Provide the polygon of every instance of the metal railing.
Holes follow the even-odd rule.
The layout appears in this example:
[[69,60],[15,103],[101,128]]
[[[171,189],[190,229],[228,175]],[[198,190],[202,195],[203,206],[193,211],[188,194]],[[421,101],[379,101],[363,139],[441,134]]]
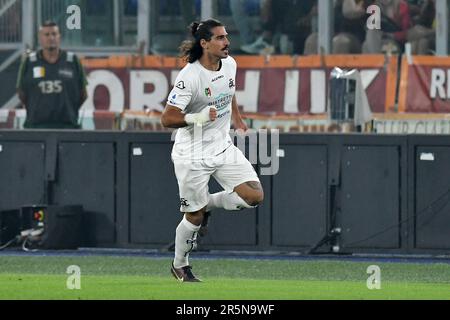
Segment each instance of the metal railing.
[[22,39],[22,8],[21,1],[17,0],[0,0],[0,48],[15,48],[21,45]]

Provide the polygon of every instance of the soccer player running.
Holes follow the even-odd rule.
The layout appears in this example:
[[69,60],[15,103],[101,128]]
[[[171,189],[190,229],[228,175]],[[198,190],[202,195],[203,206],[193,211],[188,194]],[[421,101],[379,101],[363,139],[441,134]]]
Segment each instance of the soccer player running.
[[[189,253],[196,248],[197,235],[201,227],[205,224],[210,211],[214,209],[238,210],[256,207],[263,199],[263,191],[258,177],[252,166],[239,149],[233,145],[229,132],[232,119],[235,130],[244,130],[248,129],[239,112],[235,96],[235,80],[237,65],[235,61],[229,54],[229,43],[224,25],[216,20],[210,19],[199,23],[195,22],[190,25],[193,40],[183,42],[180,48],[181,54],[188,63],[179,73],[173,89],[170,93],[161,120],[163,127],[178,128],[172,152],[172,158],[178,183],[181,205],[180,210],[184,215],[176,230],[175,243],[175,255],[171,270],[172,274],[181,282],[196,282],[200,281],[192,272],[189,262]],[[209,194],[208,183],[212,175],[225,190],[214,194]]]

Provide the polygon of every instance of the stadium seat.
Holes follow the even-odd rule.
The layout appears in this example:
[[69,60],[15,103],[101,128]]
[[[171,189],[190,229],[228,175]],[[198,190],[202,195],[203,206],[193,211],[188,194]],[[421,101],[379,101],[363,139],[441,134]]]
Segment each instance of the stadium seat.
[[13,129],[14,127],[15,111],[13,110],[0,110],[0,129]]
[[94,111],[94,117],[95,129],[99,130],[112,130],[117,129],[116,117],[116,113],[109,111],[98,110]]

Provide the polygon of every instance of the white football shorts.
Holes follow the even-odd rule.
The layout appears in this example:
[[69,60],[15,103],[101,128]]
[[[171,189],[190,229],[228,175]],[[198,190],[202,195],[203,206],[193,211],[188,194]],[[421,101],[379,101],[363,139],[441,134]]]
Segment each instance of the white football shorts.
[[211,159],[201,160],[197,160],[173,159],[176,177],[178,182],[181,206],[180,207],[180,212],[195,212],[205,207],[208,203],[208,196],[209,192],[208,183],[212,175],[220,185],[227,191],[231,193],[235,187],[246,182],[253,181],[260,181],[253,167],[240,150],[235,145],[230,145],[225,151]]

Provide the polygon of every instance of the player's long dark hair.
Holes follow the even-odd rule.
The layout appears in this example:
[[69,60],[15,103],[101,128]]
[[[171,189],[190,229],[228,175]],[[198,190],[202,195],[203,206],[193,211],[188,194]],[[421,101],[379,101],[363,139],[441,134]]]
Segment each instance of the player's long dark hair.
[[196,61],[201,57],[203,53],[203,49],[200,43],[201,39],[205,39],[206,41],[210,41],[213,34],[211,31],[214,27],[223,26],[223,24],[217,20],[213,19],[209,19],[201,22],[193,22],[189,27],[189,28],[194,39],[190,40],[183,41],[180,47],[180,57],[186,60],[187,62],[192,63]]

